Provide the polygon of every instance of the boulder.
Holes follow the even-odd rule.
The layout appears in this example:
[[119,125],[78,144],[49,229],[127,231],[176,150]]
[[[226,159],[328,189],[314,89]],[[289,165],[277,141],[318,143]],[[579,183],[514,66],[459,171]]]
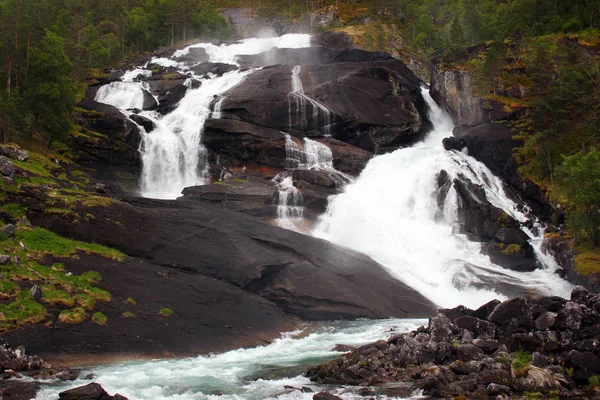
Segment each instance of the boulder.
[[147,134],[151,132],[156,128],[156,124],[154,122],[147,118],[140,115],[134,114],[130,116],[130,119],[139,125],[143,127]]
[[11,224],[8,224],[0,228],[0,233],[4,235],[6,238],[10,238],[14,237],[16,230],[16,229],[15,225]]
[[143,104],[142,109],[145,110],[150,110],[155,109],[158,105],[158,103],[154,97],[151,93],[144,89],[142,89],[143,97]]
[[549,392],[553,390],[557,390],[561,388],[560,382],[548,371],[531,365],[523,376],[516,376],[513,382],[513,387],[520,392]]
[[6,157],[4,156],[0,156],[0,174],[6,177],[12,178],[15,172],[15,167],[13,163]]
[[195,74],[193,75],[202,76],[206,75],[209,73],[216,74],[214,75],[221,76],[228,72],[234,71],[240,68],[235,65],[231,64],[221,63],[203,62],[192,67],[189,69]]
[[121,395],[117,394],[115,396],[111,396],[97,383],[90,383],[90,384],[65,391],[59,393],[59,399],[62,400],[127,400],[127,398]]
[[180,78],[178,79],[160,79],[162,80],[155,79],[148,81],[150,93],[155,96],[158,101],[158,105],[154,109],[161,114],[166,114],[174,110],[183,97],[186,95],[187,88],[184,84],[186,78]]
[[0,147],[0,154],[9,158],[19,161],[27,161],[29,154],[27,151],[19,149],[18,147],[11,145],[4,145]]
[[431,126],[426,114],[426,107],[420,93],[420,83],[417,77],[399,60],[385,60],[367,63],[349,62],[334,64],[303,66],[299,74],[303,86],[304,96],[292,95],[292,68],[288,66],[278,66],[254,72],[241,83],[227,93],[222,109],[225,116],[230,115],[250,123],[285,131],[301,131],[307,133],[318,130],[321,134],[330,134],[335,138],[372,152],[384,152],[420,138]]

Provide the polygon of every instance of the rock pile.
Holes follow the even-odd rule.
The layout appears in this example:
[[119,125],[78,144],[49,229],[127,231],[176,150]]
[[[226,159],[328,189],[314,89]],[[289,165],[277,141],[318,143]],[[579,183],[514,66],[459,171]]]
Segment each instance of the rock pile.
[[467,396],[505,396],[518,393],[533,392],[564,398],[600,398],[598,389],[600,374],[600,295],[593,295],[579,285],[573,289],[570,301],[557,297],[518,297],[502,302],[494,300],[473,311],[462,306],[452,309],[441,310],[437,316],[430,318],[428,326],[406,334],[393,335],[390,339],[363,346],[326,364],[315,367],[306,373],[311,379],[320,383],[369,386],[382,383],[401,382],[412,382],[427,395],[438,397]]

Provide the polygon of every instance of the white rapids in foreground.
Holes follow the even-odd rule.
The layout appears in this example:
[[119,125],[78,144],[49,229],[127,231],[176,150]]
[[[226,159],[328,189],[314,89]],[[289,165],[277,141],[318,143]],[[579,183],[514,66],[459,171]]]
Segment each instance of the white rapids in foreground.
[[[426,89],[421,92],[428,103],[434,128],[423,143],[373,158],[355,183],[346,187],[345,192],[335,197],[329,204],[328,211],[316,228],[314,235],[367,254],[387,268],[392,274],[442,307],[454,307],[460,305],[477,308],[487,301],[504,297],[491,289],[475,288],[473,284],[485,284],[481,277],[490,278],[542,293],[568,297],[572,286],[555,274],[556,264],[552,258],[542,255],[538,257],[547,267],[528,273],[514,272],[491,263],[488,257],[480,254],[481,244],[469,241],[465,235],[455,233],[457,220],[457,199],[454,187],[448,192],[441,220],[436,219],[437,208],[436,195],[436,176],[442,169],[447,171],[452,180],[460,173],[484,188],[489,201],[523,223],[527,218],[505,194],[502,183],[486,166],[464,153],[444,150],[441,139],[452,135],[453,124],[449,117],[435,103]],[[538,252],[542,237],[531,235],[532,244]]]
[[[427,320],[392,320],[333,322],[308,334],[300,331],[284,335],[267,346],[229,351],[221,354],[176,360],[160,360],[112,365],[83,371],[82,376],[93,372],[96,376],[93,381],[100,383],[110,395],[118,392],[132,400],[189,400],[210,399],[233,400],[250,399],[310,400],[314,394],[284,389],[286,385],[297,387],[308,386],[316,392],[321,389],[301,375],[302,371],[312,365],[324,362],[340,354],[330,350],[337,344],[359,345],[387,338],[394,333],[407,332],[425,324]],[[57,400],[59,392],[90,383],[84,379],[67,383],[63,382],[41,389],[36,400]],[[361,398],[349,389],[327,387],[327,389],[346,398]]]

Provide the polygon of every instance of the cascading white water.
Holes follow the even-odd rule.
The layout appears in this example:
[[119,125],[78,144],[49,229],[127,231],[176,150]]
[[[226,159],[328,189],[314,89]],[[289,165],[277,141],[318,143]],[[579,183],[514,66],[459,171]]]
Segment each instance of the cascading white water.
[[[206,149],[201,143],[204,122],[208,118],[220,118],[222,105],[225,98],[222,94],[240,83],[252,70],[241,72],[235,71],[209,79],[196,76],[203,84],[197,89],[191,89],[192,82],[188,79],[185,83],[188,91],[175,110],[164,117],[154,112],[144,112],[140,114],[153,121],[157,127],[149,134],[141,127],[142,141],[140,148],[142,155],[143,170],[141,176],[141,194],[146,197],[163,198],[169,199],[178,197],[184,187],[204,184],[208,182],[206,155]],[[291,34],[278,37],[259,39],[248,39],[234,44],[217,46],[209,43],[203,43],[191,46],[175,53],[174,58],[188,53],[190,47],[204,47],[212,62],[226,62],[235,64],[239,55],[260,53],[275,47],[302,48],[310,46],[310,35],[298,34]],[[125,73],[122,82],[115,82],[101,87],[95,100],[121,108],[125,115],[129,115],[128,109],[143,107],[145,82],[134,82],[140,74],[146,77],[151,76],[151,70],[138,69]],[[165,66],[184,66],[173,60],[155,58],[150,62]],[[216,96],[220,97],[211,113],[210,107]]]
[[[141,180],[141,190],[144,197],[161,198],[177,198],[184,187],[207,184],[208,178],[206,156],[206,150],[201,142],[204,123],[211,114],[210,106],[215,97],[239,84],[251,71],[240,72],[234,71],[219,77],[205,80],[200,88],[188,91],[175,110],[162,118],[155,113],[141,113],[154,121],[156,127],[151,133],[143,135],[141,147],[143,168]],[[212,118],[216,118],[213,112]]]
[[528,273],[514,272],[493,264],[488,257],[480,254],[481,245],[468,240],[466,236],[455,233],[457,200],[454,187],[448,192],[441,220],[438,212],[436,198],[436,175],[442,170],[448,171],[451,182],[459,173],[483,187],[490,202],[523,223],[527,218],[504,193],[502,182],[483,164],[460,152],[444,150],[441,144],[442,138],[450,136],[453,127],[450,118],[434,103],[427,90],[422,92],[431,110],[430,115],[435,127],[425,141],[410,148],[401,149],[372,159],[355,183],[346,187],[346,191],[330,201],[329,208],[314,231],[314,235],[367,254],[383,265],[395,276],[417,290],[440,306],[447,307],[462,305],[477,307],[490,299],[502,297],[491,289],[476,286],[488,284],[487,278],[544,293],[567,296],[572,286],[554,274],[551,267]]
[[289,134],[286,134],[286,169],[324,169],[329,168],[333,170],[333,156],[330,148],[324,144],[307,138],[303,139],[303,145],[296,143]]
[[331,110],[322,103],[310,97],[305,94],[302,82],[300,76],[301,66],[294,66],[292,70],[291,82],[292,86],[292,90],[288,96],[289,129],[296,127],[300,129],[306,129],[308,126],[307,104],[310,104],[312,110],[311,121],[316,124],[319,124],[319,117],[322,117],[324,121],[321,128],[324,135],[329,136],[331,132]]
[[277,213],[280,226],[284,227],[288,227],[292,225],[294,219],[299,219],[303,218],[304,214],[303,200],[302,195],[294,185],[292,177],[288,176],[288,177],[275,178],[281,181],[277,183],[278,193],[278,202]]
[[[261,38],[248,38],[232,44],[215,45],[210,43],[201,43],[189,46],[174,53],[173,58],[181,57],[188,54],[190,48],[204,48],[211,62],[217,62],[233,64],[237,64],[237,60],[240,55],[250,55],[262,53],[276,47],[279,48],[299,48],[310,47],[310,35],[306,34],[287,34],[279,37]],[[151,62],[165,66],[178,66],[181,64],[168,58],[156,58]]]
[[[258,400],[267,399],[290,400],[311,400],[314,393],[306,393],[299,390],[285,390],[286,385],[296,387],[308,386],[315,392],[324,389],[301,375],[303,368],[326,361],[340,354],[330,350],[337,344],[360,345],[389,337],[391,333],[408,332],[427,322],[423,320],[389,320],[363,321],[333,322],[304,336],[297,332],[285,335],[268,346],[234,350],[221,354],[174,360],[158,360],[112,365],[84,371],[80,376],[95,373],[94,381],[99,383],[111,394],[119,393],[133,400],[205,400],[209,399],[232,400]],[[88,384],[90,380],[79,380],[72,382],[56,382],[53,386],[41,388],[35,400],[56,400],[60,391]],[[334,388],[330,386],[325,389],[346,398],[362,398],[351,388]],[[290,375],[290,367],[295,373]]]

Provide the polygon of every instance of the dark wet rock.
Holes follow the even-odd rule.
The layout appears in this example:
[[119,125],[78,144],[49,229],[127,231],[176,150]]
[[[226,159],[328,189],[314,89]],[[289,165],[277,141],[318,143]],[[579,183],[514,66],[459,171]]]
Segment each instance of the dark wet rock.
[[353,350],[357,347],[356,346],[340,344],[336,344],[331,350],[331,351],[342,352],[348,352]]
[[257,179],[258,180],[217,182],[216,184],[188,187],[182,191],[182,195],[187,199],[211,203],[216,203],[222,206],[251,215],[262,217],[276,217],[276,207],[268,207],[275,203],[276,191],[274,185],[268,181]]
[[158,106],[158,102],[157,101],[151,93],[144,89],[142,89],[143,95],[143,102],[142,109],[145,110],[150,110],[154,109]]
[[7,342],[0,338],[0,370],[10,370],[18,372],[23,371],[29,371],[38,370],[42,367],[43,361],[37,356],[30,356],[26,355],[24,346],[19,346],[13,350]]
[[190,68],[194,74],[199,76],[203,76],[209,73],[216,74],[214,75],[221,76],[227,72],[236,71],[239,67],[232,64],[220,63],[204,62],[196,65]]
[[[77,105],[86,111],[78,112],[76,116],[78,123],[84,127],[84,135],[72,135],[72,147],[78,163],[96,170],[102,175],[114,180],[113,171],[137,174],[141,166],[141,158],[138,150],[141,139],[138,127],[113,106],[96,102],[90,96],[88,90],[88,97]],[[100,133],[100,135],[94,134],[94,132]]]
[[76,388],[65,391],[59,393],[59,399],[62,400],[122,400],[127,398],[120,395],[111,396],[97,383],[90,383],[90,384]]
[[[85,345],[78,344],[77,351],[86,353],[92,349],[127,350],[133,348],[150,352],[161,352],[165,349],[175,352],[213,351],[227,344],[258,342],[264,333],[293,328],[294,317],[311,320],[402,317],[426,317],[435,314],[435,306],[419,294],[391,276],[378,264],[366,256],[312,237],[276,227],[253,217],[184,197],[179,201],[162,201],[147,199],[132,199],[127,203],[116,201],[107,206],[94,208],[95,221],[81,220],[75,230],[71,221],[59,215],[31,214],[30,219],[33,223],[74,239],[106,245],[123,251],[132,258],[117,264],[113,261],[95,264],[92,268],[102,274],[104,288],[112,293],[124,293],[135,298],[138,304],[156,304],[157,300],[168,298],[176,315],[166,322],[152,309],[138,319],[114,318],[111,326],[116,330],[125,330],[129,335],[111,338],[113,330],[100,330],[85,326],[49,328],[42,325],[19,331],[24,343],[36,352],[42,343],[47,351],[72,347],[72,328],[86,332]],[[120,316],[118,301],[104,305]],[[119,279],[125,269],[136,279]],[[230,333],[231,320],[238,324],[237,333]],[[206,332],[199,341],[197,331]]]
[[477,318],[482,319],[488,319],[489,316],[501,302],[499,300],[495,299],[494,299],[483,305],[476,310],[473,311],[471,315]]
[[430,125],[426,116],[418,78],[401,62],[394,59],[369,63],[351,62],[334,64],[303,66],[300,75],[306,96],[321,102],[329,111],[329,115],[323,111],[313,110],[314,106],[310,102],[306,102],[307,111],[305,119],[297,118],[294,112],[290,119],[290,110],[295,110],[298,98],[290,95],[292,70],[291,66],[278,66],[255,72],[228,93],[222,109],[225,117],[234,116],[250,123],[287,131],[291,129],[308,133],[317,130],[322,134],[329,132],[335,138],[373,152],[381,152],[391,150],[408,141],[414,140],[428,130]]
[[463,362],[471,360],[480,358],[483,354],[483,350],[479,347],[475,345],[471,344],[460,344],[457,349],[457,358]]
[[154,80],[148,81],[150,93],[155,96],[158,101],[158,105],[153,109],[156,111],[164,115],[174,110],[186,94],[187,88],[184,84],[186,78],[182,78],[176,79],[170,79]]
[[500,343],[496,340],[490,339],[476,339],[472,341],[474,345],[482,349],[485,353],[490,354],[494,353],[500,347]]
[[518,333],[512,335],[506,339],[505,344],[511,352],[515,352],[521,350],[529,352],[533,352],[537,350],[541,347],[541,341],[537,337],[530,333],[529,334],[523,333]]
[[488,395],[493,396],[495,396],[503,394],[509,395],[511,394],[511,390],[508,386],[504,385],[494,384],[496,383],[490,383],[487,387],[487,391]]
[[530,314],[528,298],[523,297],[517,297],[517,298],[506,300],[495,307],[488,317],[489,321],[502,325],[507,324],[510,320],[527,316]]
[[493,263],[508,269],[521,272],[530,272],[538,269],[540,265],[536,258],[532,247],[527,242],[522,246],[518,244],[506,244],[506,243],[493,240],[484,244],[482,247],[481,253],[488,256]]
[[156,127],[155,123],[149,119],[140,115],[134,114],[130,116],[131,121],[132,120],[139,125],[143,127],[146,132],[149,133],[153,131]]
[[3,400],[26,400],[35,399],[38,391],[40,390],[40,385],[37,383],[24,383],[18,382],[8,381],[8,383],[3,382],[2,385],[3,386],[0,390],[0,394]]
[[190,64],[195,63],[200,63],[208,61],[209,57],[207,53],[205,48],[201,47],[190,47],[187,54],[186,54],[177,58],[176,57],[176,61]]
[[330,393],[325,391],[324,391],[314,394],[313,396],[313,400],[342,400],[341,398]]
[[552,312],[544,312],[543,314],[538,317],[535,321],[535,325],[537,330],[542,331],[547,330],[551,330],[556,320],[557,316],[557,314]]
[[455,150],[460,151],[464,148],[466,147],[466,146],[465,142],[461,139],[460,139],[453,137],[443,138],[442,144],[445,150]]
[[563,329],[567,329],[571,331],[575,331],[580,329],[584,318],[584,306],[574,302],[567,302],[563,308],[558,312],[557,318],[555,323],[558,327]]

